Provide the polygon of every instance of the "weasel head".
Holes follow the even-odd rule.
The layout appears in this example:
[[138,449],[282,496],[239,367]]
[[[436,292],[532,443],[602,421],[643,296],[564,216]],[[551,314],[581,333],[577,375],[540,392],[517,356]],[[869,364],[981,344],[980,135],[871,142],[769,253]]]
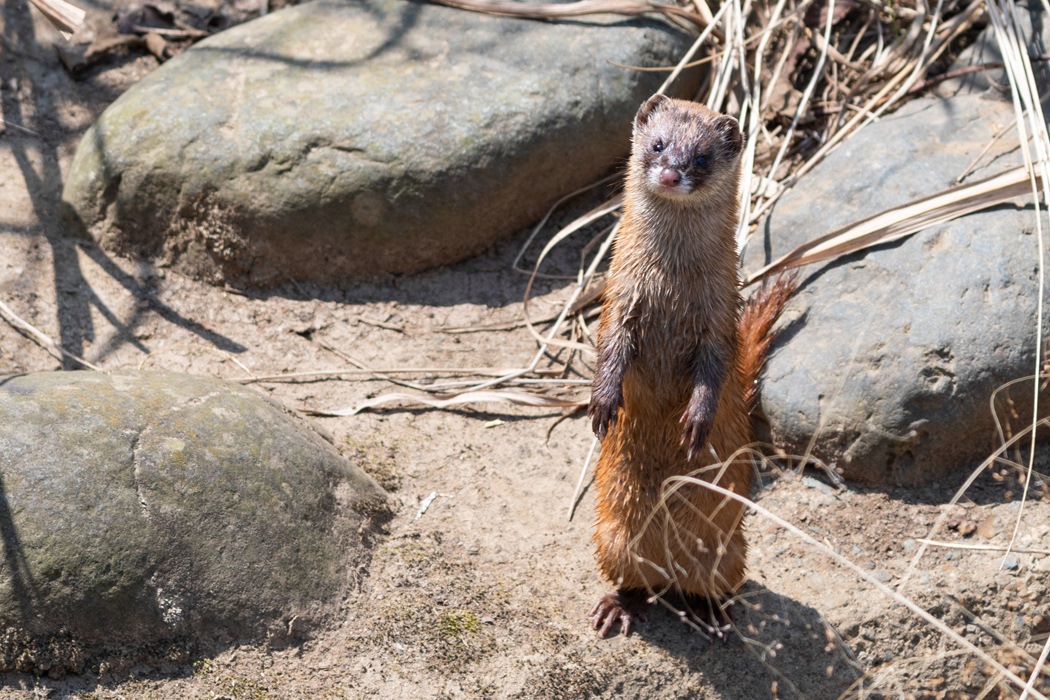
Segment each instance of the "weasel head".
[[714,195],[724,195],[728,187],[732,196],[736,195],[739,179],[739,163],[744,141],[736,120],[730,116],[717,113],[697,103],[654,95],[639,108],[634,121],[630,170],[632,178],[647,194],[664,199],[700,203]]

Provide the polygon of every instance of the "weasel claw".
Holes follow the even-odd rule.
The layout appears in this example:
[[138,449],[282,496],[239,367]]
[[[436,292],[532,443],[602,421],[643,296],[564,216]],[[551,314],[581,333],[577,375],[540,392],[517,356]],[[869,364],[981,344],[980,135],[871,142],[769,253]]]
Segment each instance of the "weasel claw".
[[638,591],[631,589],[622,589],[617,592],[605,595],[594,605],[590,612],[593,629],[599,630],[599,636],[605,638],[619,620],[621,633],[626,636],[630,634],[635,617],[643,622],[647,620],[645,610],[648,604],[647,597],[644,591]]

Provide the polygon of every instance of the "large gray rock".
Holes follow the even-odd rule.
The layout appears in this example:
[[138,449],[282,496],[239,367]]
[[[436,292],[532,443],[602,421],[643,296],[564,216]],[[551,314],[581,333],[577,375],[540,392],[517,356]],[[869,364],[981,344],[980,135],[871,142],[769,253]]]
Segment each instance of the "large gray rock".
[[[692,40],[686,32],[656,19],[591,18],[570,22],[545,22],[495,17],[405,0],[320,0],[257,19],[204,41],[162,66],[110,106],[80,142],[63,195],[76,224],[86,227],[109,252],[159,255],[200,277],[260,285],[298,281],[341,282],[391,273],[407,273],[463,259],[539,218],[555,198],[599,178],[627,155],[632,116],[638,106],[666,76],[612,65],[672,65]],[[692,95],[699,76],[694,69],[676,83],[682,94]]]
[[[223,381],[186,375],[144,372],[30,374],[0,378],[0,534],[5,564],[0,571],[0,671],[75,671],[96,648],[174,639],[213,640],[264,636],[284,638],[321,621],[340,602],[350,576],[368,555],[358,529],[383,508],[384,492],[307,424],[255,392]],[[57,638],[70,653],[54,654]]]
[[[1038,251],[1031,198],[1014,205],[1005,205],[922,231],[906,240],[802,270],[802,288],[790,305],[784,330],[769,361],[760,403],[776,446],[796,455],[810,454],[842,468],[847,476],[869,482],[906,485],[926,482],[987,457],[1000,442],[988,401],[1000,385],[1035,372]],[[753,270],[809,240],[870,215],[948,188],[994,135],[1013,119],[1013,108],[997,90],[984,90],[984,77],[964,84],[952,84],[863,129],[819,165],[782,199],[749,244],[744,269]],[[1007,437],[1031,422],[1032,381],[1027,380],[1002,393],[996,408]],[[1020,164],[1020,156],[1005,139],[989,165],[968,178],[970,182]]]

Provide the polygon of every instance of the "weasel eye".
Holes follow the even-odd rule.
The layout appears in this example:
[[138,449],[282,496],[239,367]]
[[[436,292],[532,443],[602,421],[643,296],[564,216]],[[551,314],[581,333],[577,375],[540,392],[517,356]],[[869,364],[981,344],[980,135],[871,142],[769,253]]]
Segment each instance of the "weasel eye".
[[662,152],[665,146],[662,140],[658,140],[653,143],[651,148],[653,152],[658,153]]
[[697,167],[703,167],[706,163],[706,159],[704,155],[699,155],[695,158],[694,165]]

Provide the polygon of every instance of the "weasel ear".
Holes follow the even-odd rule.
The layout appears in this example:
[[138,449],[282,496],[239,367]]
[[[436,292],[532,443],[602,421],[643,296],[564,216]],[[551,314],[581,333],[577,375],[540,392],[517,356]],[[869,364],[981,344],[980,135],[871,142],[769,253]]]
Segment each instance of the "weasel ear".
[[641,127],[648,123],[653,114],[663,105],[669,102],[671,99],[661,94],[655,94],[643,103],[637,111],[634,122],[634,128],[636,132]]
[[723,138],[729,157],[735,157],[741,153],[744,145],[744,136],[741,132],[736,119],[727,115],[722,115],[717,120],[715,126],[715,130]]

